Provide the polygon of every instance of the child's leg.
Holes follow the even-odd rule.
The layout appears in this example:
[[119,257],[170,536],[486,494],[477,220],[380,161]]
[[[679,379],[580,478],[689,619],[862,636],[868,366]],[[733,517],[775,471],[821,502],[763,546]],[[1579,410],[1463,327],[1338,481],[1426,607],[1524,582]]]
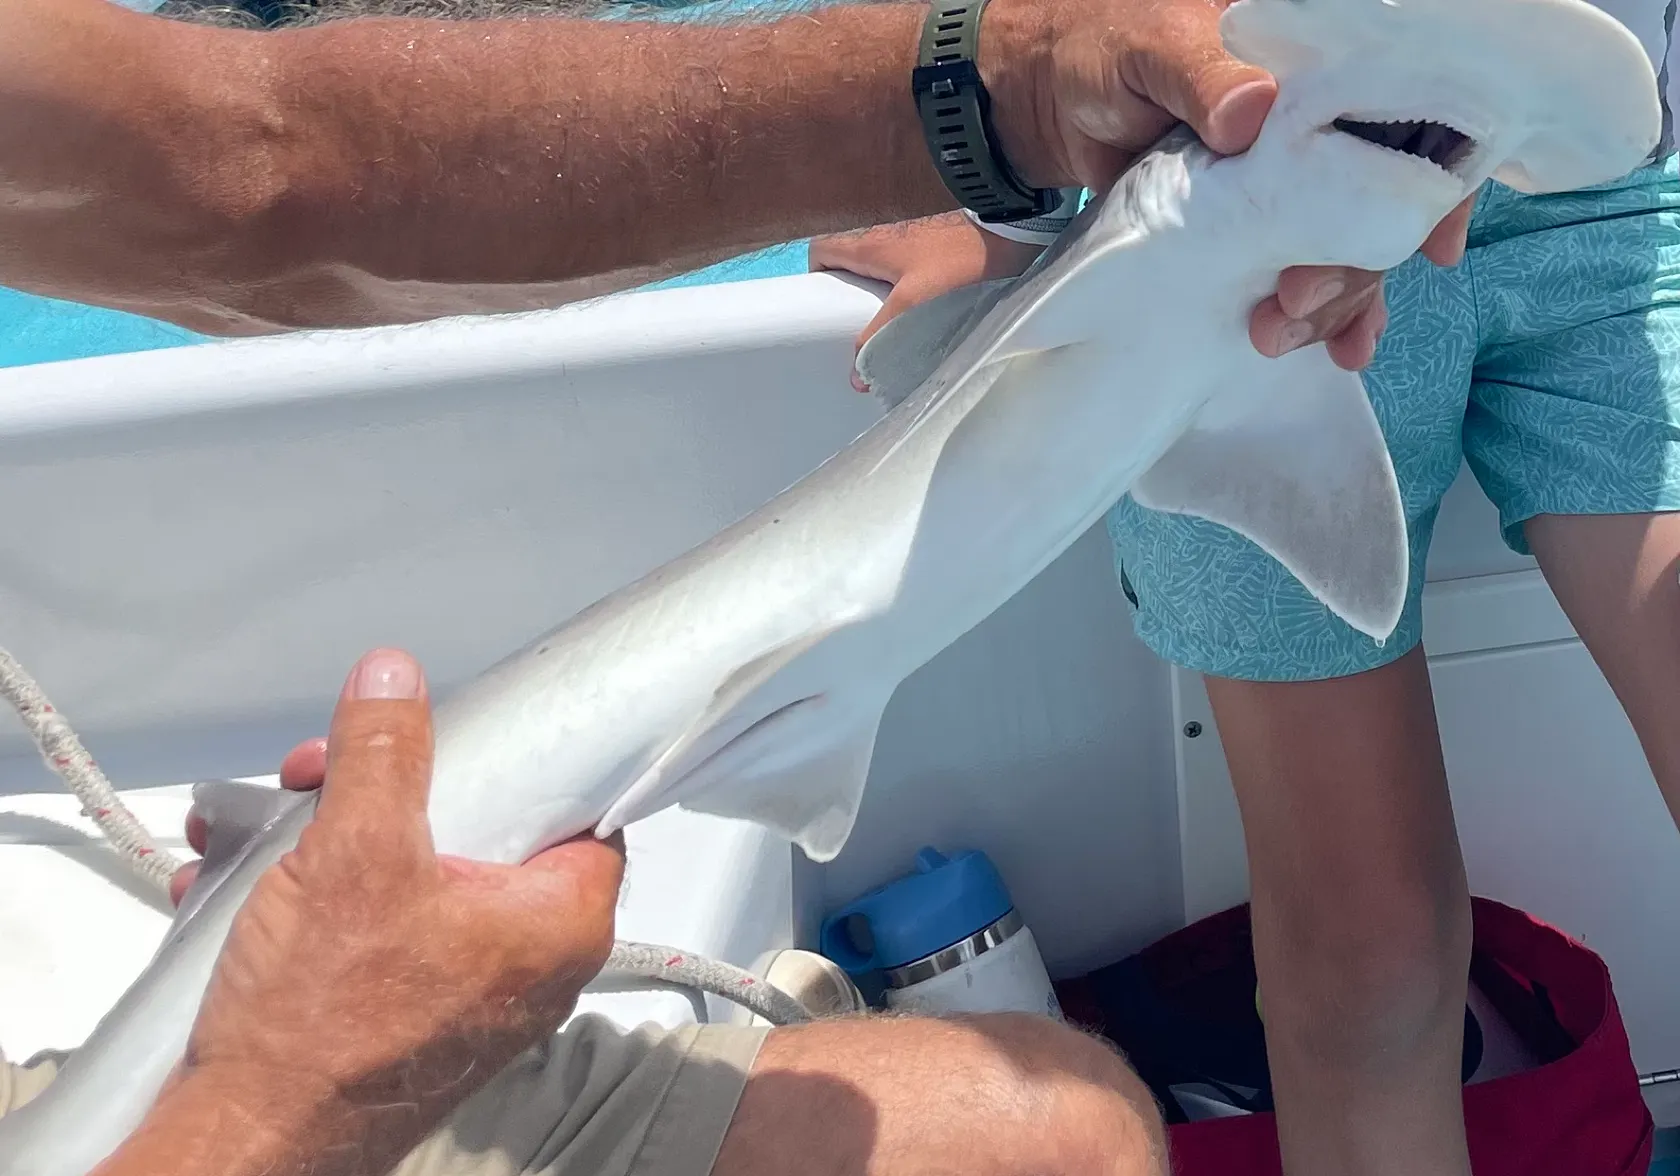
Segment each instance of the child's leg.
[[1680,515],[1648,513],[1680,510],[1680,171],[1672,158],[1606,190],[1492,207],[1490,220],[1515,222],[1508,236],[1477,250],[1472,268],[1483,312],[1483,345],[1465,428],[1465,453],[1501,510],[1507,541],[1519,550],[1530,546],[1569,617],[1626,709],[1677,824],[1680,815]]
[[1255,947],[1285,1170],[1291,1176],[1468,1176],[1460,1085],[1463,1021],[1471,936],[1468,892],[1449,800],[1427,671],[1420,647],[1399,660],[1356,676],[1317,681],[1262,683],[1208,677],[1207,685],[1239,802],[1250,864]]
[[1401,627],[1382,647],[1337,621],[1272,559],[1225,529],[1187,517],[1157,515],[1124,501],[1110,518],[1125,589],[1135,598],[1137,632],[1162,657],[1204,672],[1242,811],[1254,898],[1255,940],[1285,1170],[1291,1176],[1468,1176],[1459,1074],[1469,943],[1469,908],[1419,640],[1424,559],[1436,509],[1462,463],[1461,430],[1476,344],[1475,309],[1466,275],[1414,260],[1389,277],[1390,327],[1365,380],[1400,475],[1412,541],[1412,581]]
[[1628,714],[1677,826],[1680,821],[1680,628],[1680,513],[1595,516],[1542,515],[1526,522],[1524,533],[1557,597]]

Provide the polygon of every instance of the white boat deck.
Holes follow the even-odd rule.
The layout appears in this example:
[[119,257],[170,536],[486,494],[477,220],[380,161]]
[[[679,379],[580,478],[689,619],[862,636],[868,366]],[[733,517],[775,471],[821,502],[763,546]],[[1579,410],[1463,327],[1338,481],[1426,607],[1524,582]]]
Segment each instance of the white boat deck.
[[[0,637],[42,681],[152,830],[178,837],[187,779],[269,773],[293,742],[321,731],[342,674],[364,648],[386,642],[413,648],[442,692],[605,592],[685,549],[793,481],[868,425],[876,409],[846,386],[851,337],[879,304],[874,290],[827,274],[639,294],[540,315],[187,348],[0,371],[0,552]],[[1002,870],[1056,974],[1073,974],[1119,957],[1186,921],[1245,897],[1245,866],[1216,733],[1195,679],[1173,673],[1134,642],[1100,530],[1082,539],[1023,594],[904,685],[888,712],[859,829],[842,857],[821,869],[739,824],[672,812],[634,830],[622,933],[751,965],[764,950],[808,939],[823,910],[904,869],[920,844],[985,848]],[[1473,886],[1578,934],[1609,960],[1641,1070],[1680,1067],[1680,848],[1625,721],[1531,565],[1499,547],[1485,501],[1466,483],[1447,504],[1432,561],[1426,634]],[[10,1056],[76,1044],[144,963],[167,921],[101,850],[66,833],[76,813],[15,726],[0,722],[0,1044]],[[614,1017],[672,1022],[694,1014],[679,996],[590,997]]]

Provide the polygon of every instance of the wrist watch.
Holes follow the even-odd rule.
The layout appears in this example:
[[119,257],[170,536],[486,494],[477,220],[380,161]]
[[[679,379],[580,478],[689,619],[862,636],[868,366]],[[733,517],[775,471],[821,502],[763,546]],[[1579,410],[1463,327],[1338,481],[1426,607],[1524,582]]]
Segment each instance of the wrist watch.
[[991,121],[990,98],[976,65],[979,28],[986,0],[934,0],[923,26],[917,65],[912,74],[912,89],[926,139],[942,181],[964,209],[986,224],[1020,221],[1044,216],[1062,202],[1062,193],[1055,189],[1035,189],[1022,182],[1002,156]]
[[1021,243],[1044,246],[1052,244],[1069,225],[1081,209],[1085,189],[1075,187],[1056,191],[1054,205],[1042,215],[1023,220],[1004,223],[986,223],[971,209],[965,208],[961,211],[973,222],[990,234]]

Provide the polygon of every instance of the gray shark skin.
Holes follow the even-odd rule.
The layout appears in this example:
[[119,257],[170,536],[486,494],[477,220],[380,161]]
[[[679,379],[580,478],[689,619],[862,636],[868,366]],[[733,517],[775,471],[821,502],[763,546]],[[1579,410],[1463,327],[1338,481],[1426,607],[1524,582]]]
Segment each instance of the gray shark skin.
[[[1332,264],[1384,270],[1410,257],[1445,214],[1492,175],[1525,191],[1565,190],[1609,181],[1639,165],[1661,134],[1656,81],[1641,45],[1619,24],[1578,0],[1240,0],[1222,18],[1230,49],[1278,75],[1281,94],[1254,148],[1238,158],[1216,159],[1185,130],[1172,134],[1116,183],[1022,279],[959,291],[902,316],[872,340],[859,365],[892,409],[848,447],[767,504],[678,559],[605,598],[476,679],[439,706],[430,821],[439,852],[512,863],[589,828],[606,834],[671,805],[758,822],[826,861],[846,842],[860,801],[881,713],[900,682],[1017,593],[1128,491],[1146,506],[1203,516],[1239,531],[1281,561],[1328,608],[1379,640],[1394,629],[1406,593],[1406,531],[1393,469],[1359,377],[1337,370],[1318,346],[1270,361],[1247,342],[1246,315],[1290,264]],[[7,1176],[84,1176],[138,1124],[178,1059],[232,918],[259,875],[293,845],[314,808],[310,799],[217,785],[199,791],[214,835],[201,875],[153,960],[39,1099],[0,1122],[0,1172]]]

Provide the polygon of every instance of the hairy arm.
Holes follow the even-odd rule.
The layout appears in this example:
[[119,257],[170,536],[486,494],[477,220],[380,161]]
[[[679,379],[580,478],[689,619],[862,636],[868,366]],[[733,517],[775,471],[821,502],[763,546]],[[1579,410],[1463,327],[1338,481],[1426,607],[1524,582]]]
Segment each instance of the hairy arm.
[[103,0],[9,0],[0,7],[0,278],[1,282],[52,295],[139,311],[218,333],[413,321],[441,314],[543,306],[651,279],[774,242],[940,211],[953,205],[928,159],[908,86],[924,7],[891,3],[828,8],[771,22],[718,25],[541,17],[464,21],[371,18],[268,32],[194,26],[134,15]]
[[93,1172],[93,1176],[239,1176],[347,1176],[358,1173],[358,1132],[346,1130],[342,1119],[336,1131],[324,1124],[317,1108],[298,1098],[282,1082],[244,1076],[204,1073],[182,1078],[165,1090],[141,1126]]

